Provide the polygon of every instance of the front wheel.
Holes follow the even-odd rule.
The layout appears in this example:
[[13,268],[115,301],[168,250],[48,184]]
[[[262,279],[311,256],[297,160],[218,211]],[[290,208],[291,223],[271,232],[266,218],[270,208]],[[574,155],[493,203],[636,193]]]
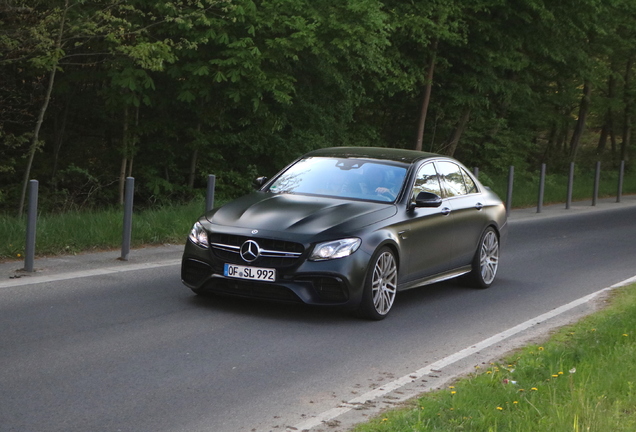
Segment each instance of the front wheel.
[[495,230],[491,226],[484,231],[480,240],[478,248],[473,259],[471,275],[474,285],[478,288],[487,288],[491,286],[495,279],[497,273],[499,260],[499,238]]
[[397,289],[397,276],[398,272],[397,263],[393,252],[388,247],[383,247],[375,253],[370,263],[365,280],[362,300],[357,313],[362,317],[374,320],[379,320],[383,319],[387,316],[393,305]]

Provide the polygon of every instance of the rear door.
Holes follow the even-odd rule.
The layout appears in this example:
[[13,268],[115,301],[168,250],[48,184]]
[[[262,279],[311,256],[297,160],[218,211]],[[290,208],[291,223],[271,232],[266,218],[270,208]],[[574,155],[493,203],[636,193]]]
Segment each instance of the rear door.
[[476,184],[465,170],[457,164],[450,161],[435,161],[441,179],[441,183],[453,216],[452,248],[450,261],[453,268],[459,267],[470,264],[477,248],[478,243],[487,221],[487,216],[483,210],[484,205],[483,198]]

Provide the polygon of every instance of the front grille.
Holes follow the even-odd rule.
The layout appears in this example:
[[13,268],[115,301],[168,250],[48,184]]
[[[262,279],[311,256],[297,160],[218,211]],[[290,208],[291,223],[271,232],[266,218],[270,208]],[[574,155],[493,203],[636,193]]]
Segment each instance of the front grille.
[[301,301],[295,293],[286,287],[274,284],[261,283],[252,281],[246,281],[216,278],[208,281],[204,287],[215,293],[256,298],[262,299],[291,302],[299,302]]
[[248,240],[252,240],[256,242],[261,250],[261,255],[255,261],[248,263],[251,265],[256,265],[264,267],[284,267],[291,266],[297,263],[304,250],[303,244],[273,239],[255,238],[233,235],[216,233],[209,235],[209,239],[211,248],[215,257],[224,262],[244,265],[247,263],[240,257],[240,247]]
[[196,286],[200,284],[206,278],[212,273],[211,267],[207,264],[200,261],[195,260],[191,259],[187,259],[182,263],[181,276],[182,280],[189,285]]

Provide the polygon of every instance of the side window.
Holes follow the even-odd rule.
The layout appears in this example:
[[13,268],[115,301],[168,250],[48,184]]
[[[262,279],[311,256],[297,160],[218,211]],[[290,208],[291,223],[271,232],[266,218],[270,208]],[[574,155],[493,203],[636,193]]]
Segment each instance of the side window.
[[467,191],[468,194],[477,193],[478,191],[477,187],[475,183],[470,176],[466,171],[462,169],[463,176]]
[[437,163],[440,175],[444,180],[445,190],[449,197],[465,195],[468,193],[461,168],[457,165],[451,162],[442,161]]
[[442,196],[441,188],[437,172],[433,163],[429,163],[420,167],[415,180],[413,188],[412,198],[415,198],[421,191],[433,193],[439,196]]

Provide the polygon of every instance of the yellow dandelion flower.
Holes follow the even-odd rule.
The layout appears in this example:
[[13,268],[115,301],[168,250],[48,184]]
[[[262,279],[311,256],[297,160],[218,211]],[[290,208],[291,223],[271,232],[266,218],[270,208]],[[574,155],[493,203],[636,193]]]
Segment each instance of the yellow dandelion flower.
[[624,337],[627,337],[629,335],[627,334],[623,334]]
[[485,373],[489,374],[492,374],[492,371],[488,371]]
[[524,392],[526,390],[522,389],[517,390],[520,392]]
[[518,404],[518,401],[513,401],[513,404]]
[[20,258],[21,256],[20,252],[19,254],[18,252],[17,257]]
[[383,417],[382,422],[387,422],[388,420],[388,418],[384,418]]
[[496,409],[500,411],[503,411],[503,408],[498,406]]
[[557,374],[553,374],[552,377],[556,378],[559,376]]
[[449,389],[453,389],[456,387],[452,386],[449,386]]
[[545,349],[542,347],[538,347],[539,352],[540,351],[543,351]]
[[535,387],[533,387],[532,386],[531,391],[537,391],[539,390]]
[[559,370],[558,375],[563,375],[563,373],[564,372],[560,371]]
[[457,394],[456,393],[456,391],[451,391],[451,395]]

